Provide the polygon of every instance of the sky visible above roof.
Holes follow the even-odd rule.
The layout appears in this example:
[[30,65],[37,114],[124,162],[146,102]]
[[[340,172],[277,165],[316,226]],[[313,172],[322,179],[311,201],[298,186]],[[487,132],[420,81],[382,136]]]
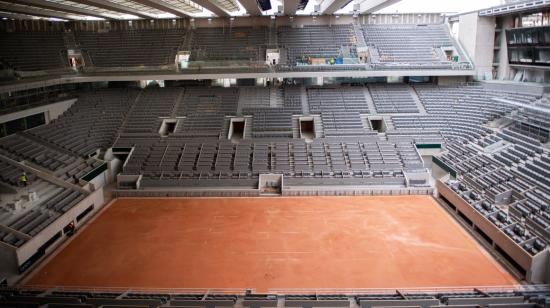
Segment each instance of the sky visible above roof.
[[[449,14],[475,11],[495,6],[502,4],[506,0],[402,0],[397,3],[389,6],[375,13],[445,13]],[[163,12],[153,8],[147,7],[130,0],[109,0],[109,1],[129,6],[139,11],[143,11],[148,16],[155,18],[176,18],[176,16],[168,12]],[[297,12],[298,15],[309,15],[313,14],[315,5],[321,3],[323,0],[309,0],[305,9]],[[237,1],[219,0],[214,0],[220,2],[235,2],[237,9],[230,12],[230,16],[242,16],[248,14],[243,6]],[[74,0],[47,0],[57,4],[74,5],[83,8],[99,11],[100,9],[77,3],[75,4]],[[343,8],[337,11],[336,14],[353,14],[353,4],[369,0],[352,0]],[[283,0],[271,0],[272,9],[267,11],[262,12],[262,15],[273,15],[277,14],[278,8],[283,4]],[[120,19],[134,19],[139,17],[136,16],[115,12],[113,16],[106,14],[111,12],[101,9],[104,16]],[[211,17],[212,13],[205,8],[200,7],[201,10],[190,12],[190,15],[194,17]],[[74,19],[85,19],[92,20],[101,19],[100,16],[83,16],[73,15]],[[185,1],[191,3],[189,0],[162,0],[170,4],[179,3],[179,1]],[[58,18],[47,18],[46,19],[55,20]],[[19,4],[13,4],[20,6]]]
[[[377,13],[461,13],[479,10],[503,4],[504,0],[401,0],[401,1],[376,12]],[[322,1],[318,0],[310,0],[305,10],[297,12],[301,15],[308,15],[312,13],[314,9],[314,5]],[[354,3],[361,2],[363,0],[356,0],[350,2],[350,3],[338,11],[337,14],[348,14],[352,12]]]
[[442,13],[460,13],[478,10],[500,5],[504,2],[501,0],[403,0],[376,13],[435,13],[433,12]]

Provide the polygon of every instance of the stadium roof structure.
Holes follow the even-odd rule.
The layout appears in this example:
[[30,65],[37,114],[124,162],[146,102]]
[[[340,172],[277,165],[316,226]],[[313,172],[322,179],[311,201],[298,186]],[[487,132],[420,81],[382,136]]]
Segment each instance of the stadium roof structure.
[[479,11],[479,16],[491,16],[504,15],[514,13],[523,13],[538,10],[544,8],[550,7],[550,0],[529,0],[525,1],[514,1],[502,5],[496,6]]
[[[277,15],[294,15],[299,11],[303,11],[308,3],[308,0],[184,0],[11,0],[0,1],[0,16],[4,18],[23,19],[50,18],[65,20],[116,19],[120,20],[141,18],[146,19],[189,17],[214,17]],[[371,13],[396,3],[401,0],[357,0],[350,13]],[[309,14],[332,14],[347,6],[351,0],[321,0]]]

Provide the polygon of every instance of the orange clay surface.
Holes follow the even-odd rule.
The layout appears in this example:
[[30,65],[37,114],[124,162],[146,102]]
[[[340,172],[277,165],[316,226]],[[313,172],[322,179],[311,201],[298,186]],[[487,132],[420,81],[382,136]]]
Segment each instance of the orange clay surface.
[[251,288],[264,292],[273,288],[402,288],[411,287],[509,285],[516,283],[515,279],[491,258],[430,196],[381,196],[374,197],[213,198],[127,199],[119,199],[85,229],[65,248],[36,273],[27,284],[34,285],[157,288]]

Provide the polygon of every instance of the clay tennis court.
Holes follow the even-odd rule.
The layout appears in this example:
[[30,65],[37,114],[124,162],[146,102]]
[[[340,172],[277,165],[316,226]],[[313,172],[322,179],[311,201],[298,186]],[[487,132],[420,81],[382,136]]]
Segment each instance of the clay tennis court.
[[212,198],[119,199],[86,228],[63,250],[35,274],[28,283],[32,285],[157,288],[250,288],[265,292],[273,288],[386,288],[503,285],[515,284],[516,280],[495,262],[430,196],[381,196],[375,197]]

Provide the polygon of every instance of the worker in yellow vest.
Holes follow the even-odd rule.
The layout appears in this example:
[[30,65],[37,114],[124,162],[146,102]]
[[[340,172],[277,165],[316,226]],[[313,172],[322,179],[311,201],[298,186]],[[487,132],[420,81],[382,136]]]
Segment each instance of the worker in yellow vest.
[[23,186],[23,187],[27,187],[28,182],[28,178],[25,172],[23,172],[23,174],[21,176],[21,182]]

